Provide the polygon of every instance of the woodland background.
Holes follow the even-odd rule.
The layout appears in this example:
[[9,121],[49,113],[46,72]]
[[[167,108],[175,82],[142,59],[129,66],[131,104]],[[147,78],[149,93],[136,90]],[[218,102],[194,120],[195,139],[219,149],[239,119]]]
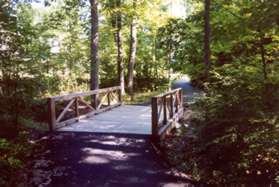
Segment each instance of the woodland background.
[[196,180],[214,184],[241,183],[272,183],[278,178],[279,146],[279,61],[279,0],[189,0],[183,1],[185,13],[184,17],[173,17],[169,12],[170,1],[156,0],[144,1],[99,0],[98,8],[99,21],[92,19],[92,6],[95,1],[71,0],[44,1],[2,0],[0,4],[0,156],[0,185],[9,180],[14,170],[24,167],[24,163],[32,149],[28,140],[30,128],[42,129],[47,119],[46,96],[70,92],[89,90],[92,86],[92,61],[94,50],[92,52],[92,32],[94,24],[98,24],[98,68],[99,87],[107,87],[121,84],[126,95],[126,102],[135,102],[165,89],[170,82],[172,73],[190,75],[193,85],[204,92],[205,96],[191,106],[194,114],[191,124],[194,129],[191,138],[187,136],[187,129],[183,129],[174,140],[175,148],[169,155],[171,162],[186,173],[190,173]]

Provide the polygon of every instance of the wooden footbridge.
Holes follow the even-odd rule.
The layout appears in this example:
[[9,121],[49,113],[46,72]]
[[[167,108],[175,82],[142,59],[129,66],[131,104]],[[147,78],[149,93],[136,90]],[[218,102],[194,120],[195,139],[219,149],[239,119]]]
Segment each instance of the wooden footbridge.
[[[65,95],[49,97],[48,99],[49,111],[49,129],[52,131],[90,132],[114,133],[135,134],[141,134],[152,135],[153,138],[162,137],[172,129],[177,121],[183,116],[183,96],[181,87],[151,98],[151,105],[147,106],[137,105],[125,105],[122,101],[122,96],[120,91],[120,87],[111,87],[92,91],[73,93]],[[92,105],[92,98],[98,97],[98,103]]]
[[[191,178],[173,170],[165,165],[156,153],[158,149],[154,149],[166,134],[172,129],[183,113],[183,98],[181,89],[175,89],[151,98],[151,105],[144,106],[140,105],[125,105],[122,101],[122,97],[120,91],[120,87],[111,87],[87,92],[73,93],[65,95],[51,97],[48,99],[49,111],[49,127],[52,132],[48,144],[48,153],[47,158],[51,159],[51,163],[62,168],[67,168],[62,172],[67,174],[60,177],[51,177],[51,186],[193,186]],[[99,102],[91,102],[96,99]]]

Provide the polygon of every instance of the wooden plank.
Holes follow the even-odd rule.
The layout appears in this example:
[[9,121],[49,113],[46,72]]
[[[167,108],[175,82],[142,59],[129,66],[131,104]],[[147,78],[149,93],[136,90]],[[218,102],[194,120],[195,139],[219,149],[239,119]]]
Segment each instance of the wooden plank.
[[107,111],[112,109],[121,105],[121,103],[116,103],[116,104],[109,106],[106,107],[98,110],[96,111],[94,111],[88,114],[93,115],[94,115]]
[[[52,130],[58,128],[55,126],[59,125],[59,126],[74,122],[78,120],[81,117],[79,113],[79,102],[83,103],[85,105],[92,110],[90,113],[86,114],[86,116],[88,115],[97,114],[111,109],[122,104],[122,101],[121,90],[120,86],[117,86],[113,87],[101,89],[85,92],[80,92],[67,94],[65,95],[49,97],[48,99],[49,117],[49,129]],[[97,97],[99,94],[103,94],[104,93],[105,94],[101,101],[96,110],[89,104],[80,97],[93,96]],[[58,101],[63,101],[65,100],[71,100],[57,118],[56,119],[55,106],[55,102]],[[70,108],[72,107],[73,103],[75,103],[73,108],[75,112],[75,118],[69,119],[65,121],[61,122],[62,119]],[[116,104],[112,104],[111,96],[113,95],[114,96],[113,92],[115,92],[119,93],[119,95],[114,97],[116,97]],[[107,106],[102,109],[100,109],[106,99],[107,99],[108,103],[109,106]]]
[[160,138],[160,140],[164,139],[167,134],[173,129],[173,122],[172,120],[168,120],[167,123],[158,130],[158,135]]
[[76,97],[82,97],[94,95],[104,93],[111,92],[116,90],[120,90],[120,86],[115,86],[117,87],[113,87],[101,89],[85,92],[80,92],[67,94],[59,96],[53,96],[49,98],[51,98],[55,101],[70,100]]
[[176,88],[178,89],[174,89],[165,93],[159,94],[161,95],[153,96],[156,97],[164,97],[177,92],[180,90],[183,90],[180,88]]
[[160,119],[163,107],[163,105],[160,105],[158,116],[158,121]]
[[75,99],[73,100],[71,100],[60,114],[57,119],[56,121],[57,123],[61,121],[61,120],[64,116],[75,101]]
[[56,124],[56,129],[58,129],[65,126],[69,125],[73,123],[76,123],[77,120],[81,119],[81,115],[80,117],[76,117],[63,121]]
[[106,93],[102,98],[97,108],[98,111],[100,108],[103,104],[103,103],[106,99],[108,93]]
[[181,108],[172,118],[167,120],[166,124],[165,124],[159,128],[158,132],[158,136],[159,136],[162,141],[166,136],[167,135],[171,132],[171,130],[175,128],[175,125],[183,115],[183,108]]
[[86,119],[80,120],[80,122],[71,124],[60,129],[57,131],[70,132],[84,132],[117,133],[132,133],[150,135],[151,138],[151,106],[129,105],[125,105],[123,106],[117,107],[110,110]]
[[110,103],[114,103],[116,100],[116,104],[118,101],[118,97],[114,95],[114,92],[110,92]]
[[79,98],[79,101],[85,105],[93,111],[95,110],[93,107],[81,98]]
[[[154,100],[152,103],[152,118],[153,120],[153,115],[158,118],[158,121],[156,121],[156,128],[154,131],[155,135],[153,136],[157,136],[160,137],[159,140],[164,138],[175,126],[175,125],[183,115],[183,110],[184,112],[183,105],[183,95],[182,90],[183,89],[179,88],[178,89],[172,90],[166,93],[163,93],[159,95],[152,98]],[[159,122],[158,114],[158,110],[157,113],[153,113],[153,107],[154,109],[158,109],[158,101],[161,101],[163,110],[163,120]],[[162,112],[159,112],[159,118],[161,113]],[[156,99],[156,104],[155,102]]]
[[116,103],[121,102],[119,100],[119,96],[117,94],[119,93],[111,92],[112,100],[111,101]]
[[112,109],[121,105],[120,103],[116,104],[115,104],[108,107],[106,107],[102,109],[95,111],[90,112],[86,114],[82,115],[81,116],[69,119],[62,122],[57,123],[57,126],[56,124],[57,128],[55,129],[61,128],[65,126],[69,125],[76,122],[78,120],[79,120],[93,116],[98,114]]

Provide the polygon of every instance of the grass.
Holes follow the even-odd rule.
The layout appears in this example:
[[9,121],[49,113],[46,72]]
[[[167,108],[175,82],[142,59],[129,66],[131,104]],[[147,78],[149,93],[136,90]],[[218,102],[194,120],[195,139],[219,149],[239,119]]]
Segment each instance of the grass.
[[135,92],[134,94],[134,98],[135,99],[131,100],[131,96],[127,94],[124,97],[124,103],[127,104],[147,104],[151,103],[151,97],[158,95],[167,90],[167,86],[162,86],[157,89],[158,90],[153,91],[149,90],[147,91]]

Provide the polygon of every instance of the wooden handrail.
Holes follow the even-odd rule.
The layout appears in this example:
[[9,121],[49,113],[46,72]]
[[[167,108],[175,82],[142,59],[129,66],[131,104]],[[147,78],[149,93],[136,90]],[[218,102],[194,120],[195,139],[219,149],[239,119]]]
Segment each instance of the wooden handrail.
[[[113,87],[84,92],[80,92],[67,94],[59,96],[52,96],[48,98],[49,123],[49,130],[51,131],[55,129],[60,128],[71,123],[73,123],[83,118],[89,117],[96,114],[109,110],[122,104],[122,98],[120,85],[115,87]],[[96,107],[92,106],[92,102],[88,103],[82,97],[92,96],[97,96],[97,94],[99,98]],[[56,104],[59,102],[64,102],[62,103],[69,102],[67,104],[59,114],[56,110]],[[90,111],[85,114],[80,115],[80,107],[85,108]],[[67,119],[66,114],[70,112],[74,112],[74,116]]]
[[171,90],[167,92],[162,93],[156,96],[152,96],[158,98],[162,98],[166,96],[171,95],[180,91],[182,91],[182,89],[181,88],[178,88]]
[[84,92],[79,92],[67,94],[63,95],[55,96],[48,97],[54,100],[55,101],[65,100],[69,100],[76,97],[82,97],[94,95],[98,94],[105,93],[117,90],[120,90],[121,89],[120,86],[117,86],[113,87],[106,88],[95,90]]
[[175,124],[183,115],[183,93],[181,88],[178,88],[165,93],[163,93],[157,96],[152,97],[151,105],[152,109],[152,137],[157,140],[158,138],[162,138],[173,128]]

